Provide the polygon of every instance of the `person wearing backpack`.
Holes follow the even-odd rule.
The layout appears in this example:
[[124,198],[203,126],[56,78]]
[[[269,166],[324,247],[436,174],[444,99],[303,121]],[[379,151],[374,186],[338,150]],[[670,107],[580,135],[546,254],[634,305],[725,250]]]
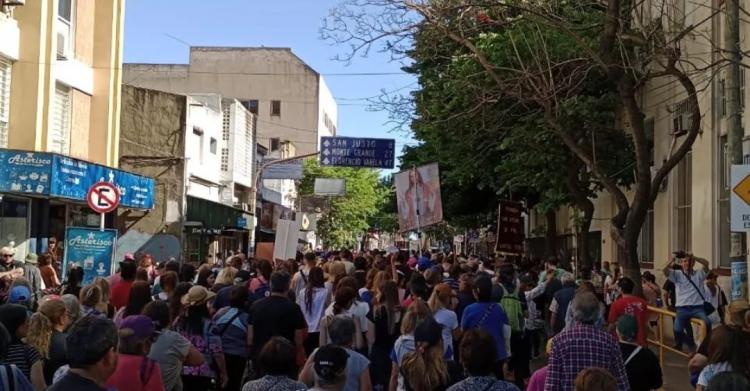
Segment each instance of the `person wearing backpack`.
[[502,380],[504,378],[503,367],[505,363],[511,355],[511,348],[510,344],[511,330],[508,317],[500,304],[492,300],[492,282],[489,276],[483,273],[474,280],[474,292],[477,302],[466,307],[463,313],[461,321],[461,330],[464,332],[473,329],[480,329],[486,332],[492,336],[496,347],[496,355],[492,359],[494,363],[494,373],[497,378]]
[[524,381],[529,379],[531,372],[529,367],[530,357],[530,339],[524,339],[525,319],[528,314],[528,308],[526,300],[526,295],[521,292],[521,285],[517,281],[515,268],[513,264],[507,263],[502,265],[499,270],[498,279],[500,289],[502,293],[499,301],[508,318],[511,331],[510,343],[513,354],[510,358],[508,365],[509,369],[514,373],[515,383],[520,389],[525,389]]
[[273,267],[270,261],[265,259],[258,259],[255,264],[256,272],[256,277],[250,280],[247,286],[249,294],[249,303],[251,304],[258,300],[268,297],[271,291],[269,283]]
[[213,323],[212,334],[220,337],[226,365],[228,378],[227,386],[221,389],[227,391],[239,391],[242,385],[242,379],[249,356],[249,346],[248,341],[251,336],[249,332],[249,316],[245,309],[248,293],[244,286],[235,286],[230,288],[229,306],[223,307],[213,316]]
[[442,333],[444,352],[445,357],[453,358],[454,354],[453,340],[454,336],[458,336],[458,320],[455,312],[451,309],[452,305],[453,293],[451,288],[446,284],[441,283],[436,285],[431,296],[428,301],[428,305],[432,311],[434,320],[442,326]]

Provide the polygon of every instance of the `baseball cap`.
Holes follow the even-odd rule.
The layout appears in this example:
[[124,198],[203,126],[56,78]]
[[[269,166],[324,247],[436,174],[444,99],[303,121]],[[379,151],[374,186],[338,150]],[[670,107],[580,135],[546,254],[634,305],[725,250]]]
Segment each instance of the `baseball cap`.
[[442,326],[435,321],[433,317],[429,317],[424,320],[418,324],[414,332],[414,338],[415,342],[426,342],[430,347],[434,345],[441,340],[442,336]]
[[31,292],[30,292],[29,288],[23,285],[17,285],[10,290],[8,298],[8,302],[16,304],[24,302],[30,300],[31,296]]
[[330,382],[334,382],[337,380],[343,380],[345,373],[347,361],[349,356],[345,349],[334,345],[326,345],[319,348],[314,355],[314,369],[317,376]]
[[417,264],[417,268],[421,271],[423,271],[430,268],[432,265],[430,258],[423,256],[421,257],[420,257],[418,262]]
[[616,324],[617,330],[621,336],[629,340],[635,339],[638,332],[638,326],[636,318],[631,315],[627,314],[619,317]]
[[156,334],[152,319],[144,315],[132,315],[125,318],[120,322],[118,334],[121,339],[125,339],[132,338],[145,340],[151,338],[156,335]]

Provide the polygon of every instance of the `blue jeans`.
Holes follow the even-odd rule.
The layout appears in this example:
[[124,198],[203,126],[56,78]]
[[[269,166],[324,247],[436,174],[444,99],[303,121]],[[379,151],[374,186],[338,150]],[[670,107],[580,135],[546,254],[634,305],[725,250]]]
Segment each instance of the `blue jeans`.
[[707,330],[711,330],[711,323],[706,314],[702,305],[697,305],[695,306],[684,306],[676,307],[676,317],[674,323],[674,335],[677,346],[681,347],[685,344],[694,351],[695,345],[690,320],[694,318],[699,319],[706,323]]

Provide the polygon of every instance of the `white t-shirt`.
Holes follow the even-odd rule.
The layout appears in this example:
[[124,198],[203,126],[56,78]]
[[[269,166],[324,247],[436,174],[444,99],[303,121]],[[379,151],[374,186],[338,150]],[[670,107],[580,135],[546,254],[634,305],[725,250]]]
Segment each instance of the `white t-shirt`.
[[676,294],[676,307],[689,306],[703,306],[703,300],[700,295],[704,292],[700,292],[697,290],[704,286],[706,273],[702,270],[695,270],[688,279],[687,274],[680,270],[670,270],[669,275],[669,280],[675,284]]
[[706,387],[710,381],[713,376],[719,373],[724,372],[728,372],[732,371],[731,365],[727,362],[719,362],[721,363],[711,364],[707,365],[701,372],[698,379],[697,384]]
[[300,292],[296,299],[298,305],[302,311],[308,326],[308,332],[310,333],[319,332],[319,324],[324,312],[328,291],[324,288],[314,288],[312,299],[312,306],[309,312],[306,300],[306,296],[307,288],[303,288]]
[[452,356],[453,352],[453,332],[458,326],[458,320],[455,312],[445,308],[442,308],[435,312],[433,316],[436,322],[442,326],[442,332],[444,351],[448,354]]
[[[369,305],[365,302],[359,301],[355,301],[349,309],[344,312],[345,314],[350,315],[354,320],[359,322],[361,332],[368,332],[368,321],[366,316],[369,312]],[[325,311],[324,316],[330,316],[334,315],[333,310],[334,303],[331,303]]]

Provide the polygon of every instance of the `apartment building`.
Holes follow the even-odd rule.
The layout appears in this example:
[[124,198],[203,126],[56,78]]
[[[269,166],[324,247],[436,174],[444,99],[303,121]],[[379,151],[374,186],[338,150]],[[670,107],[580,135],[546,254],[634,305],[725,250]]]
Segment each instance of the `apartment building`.
[[[99,226],[99,216],[86,208],[85,193],[94,182],[102,180],[112,182],[120,188],[123,208],[142,213],[153,206],[153,181],[148,178],[118,170],[119,119],[124,7],[125,0],[0,0],[0,193],[2,197],[0,212],[0,245],[14,245],[21,258],[27,251],[40,252],[46,249],[48,236],[63,238],[67,226]],[[112,227],[112,218],[108,216],[107,225]]]
[[[739,235],[732,234],[729,227],[730,211],[729,204],[731,163],[727,156],[726,69],[719,66],[690,75],[698,90],[698,98],[701,115],[701,131],[691,150],[671,172],[659,190],[659,194],[642,228],[639,244],[639,251],[642,270],[661,270],[670,259],[674,251],[683,250],[704,258],[723,276],[729,276],[732,261],[745,261],[746,245]],[[652,141],[652,168],[657,169],[683,139],[691,119],[684,89],[675,80],[655,79],[643,87],[640,103],[646,115],[645,122],[647,135]],[[716,61],[724,44],[724,12],[715,13],[711,6],[699,3],[679,2],[679,6],[670,17],[681,26],[697,26],[681,42],[682,57],[694,64],[710,64]],[[610,219],[617,211],[614,201],[605,191],[594,200],[596,209],[589,235],[591,254],[595,260],[617,262],[624,258],[610,234]],[[556,225],[559,246],[567,257],[575,255],[574,210],[564,209],[557,212]],[[532,213],[529,219],[529,232],[544,232],[547,223],[543,216]],[[746,130],[750,113],[744,103],[747,97],[746,82],[743,69],[742,82],[743,125]],[[750,139],[746,138],[743,149],[746,162],[750,161]],[[749,36],[750,24],[741,20],[741,36]],[[719,279],[728,294],[728,278]],[[624,120],[620,125],[627,129],[628,123]]]
[[246,251],[253,222],[249,207],[254,176],[255,136],[256,118],[239,101],[223,98],[216,94],[180,95],[129,86],[123,86],[123,108],[121,113],[122,133],[120,143],[120,165],[136,172],[155,178],[158,195],[153,212],[146,216],[134,216],[128,213],[119,213],[118,222],[125,232],[120,242],[128,242],[117,250],[123,252],[134,252],[148,245],[149,241],[167,241],[161,235],[168,235],[182,243],[186,261],[202,261],[209,254],[240,250]]
[[131,85],[182,94],[207,93],[216,93],[228,98],[236,99],[258,118],[258,142],[272,152],[276,150],[286,141],[295,143],[299,156],[318,151],[320,137],[336,135],[337,131],[337,106],[323,76],[309,66],[288,48],[191,47],[189,64],[124,64],[123,83]]

